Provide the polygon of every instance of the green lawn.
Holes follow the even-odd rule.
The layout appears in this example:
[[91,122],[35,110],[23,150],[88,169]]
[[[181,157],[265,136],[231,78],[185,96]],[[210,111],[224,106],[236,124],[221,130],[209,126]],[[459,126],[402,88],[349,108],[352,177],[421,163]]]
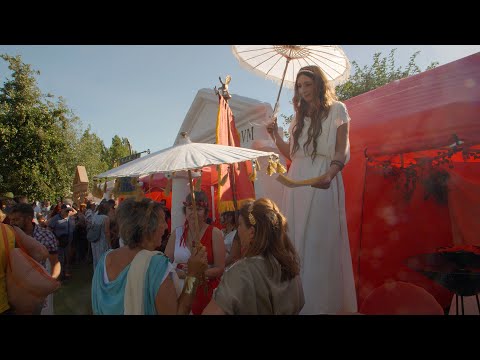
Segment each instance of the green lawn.
[[93,266],[90,262],[86,264],[81,264],[73,265],[71,270],[72,276],[71,278],[63,282],[59,290],[56,291],[54,295],[54,315],[83,315],[92,314],[91,305],[91,281],[93,274]]

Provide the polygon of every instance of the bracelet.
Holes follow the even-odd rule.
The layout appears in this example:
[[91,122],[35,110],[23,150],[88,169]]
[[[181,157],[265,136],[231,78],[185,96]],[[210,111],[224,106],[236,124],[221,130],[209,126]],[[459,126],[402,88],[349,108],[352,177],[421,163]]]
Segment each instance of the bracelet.
[[335,165],[337,165],[340,169],[340,171],[342,171],[345,165],[344,163],[338,160],[332,160],[330,164],[330,166]]
[[193,293],[195,293],[198,283],[198,279],[196,277],[192,276],[188,276],[185,278],[184,285],[184,292],[189,295],[190,295]]

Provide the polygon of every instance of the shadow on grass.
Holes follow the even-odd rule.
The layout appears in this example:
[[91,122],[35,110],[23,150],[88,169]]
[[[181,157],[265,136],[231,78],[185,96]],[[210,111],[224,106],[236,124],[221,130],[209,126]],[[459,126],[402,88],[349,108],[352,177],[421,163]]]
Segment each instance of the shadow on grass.
[[59,315],[92,315],[91,304],[91,282],[93,274],[93,265],[90,263],[74,264],[71,269],[72,277],[62,283],[60,289],[55,292],[53,301],[54,305],[54,314]]

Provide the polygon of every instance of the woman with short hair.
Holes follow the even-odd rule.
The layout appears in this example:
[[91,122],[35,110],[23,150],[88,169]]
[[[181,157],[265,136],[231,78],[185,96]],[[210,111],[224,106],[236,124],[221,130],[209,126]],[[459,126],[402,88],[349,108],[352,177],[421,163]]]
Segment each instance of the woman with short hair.
[[161,252],[154,250],[161,244],[161,238],[167,226],[162,208],[160,204],[149,199],[138,201],[131,199],[125,199],[117,209],[117,217],[120,234],[126,246],[113,250],[108,250],[100,259],[92,280],[92,308],[94,314],[109,315],[119,315],[123,314],[146,315],[188,314],[198,286],[199,280],[206,268],[206,258],[205,249],[200,246],[192,250],[192,255],[188,261],[188,271],[183,289],[175,286],[178,281],[177,275],[168,258]]
[[[213,293],[213,290],[217,287],[224,270],[225,264],[225,246],[221,230],[211,225],[206,222],[209,210],[208,197],[203,191],[195,192],[197,217],[200,242],[206,249],[209,266],[204,275],[205,280],[199,287],[197,291],[196,298],[192,306],[192,313],[195,315],[200,315],[209,302]],[[195,216],[193,209],[191,194],[188,194],[184,203],[184,211],[186,218],[184,226],[178,227],[173,231],[167,244],[165,252],[175,266],[181,279],[185,278],[186,263],[192,251],[193,244],[197,239],[195,232]]]

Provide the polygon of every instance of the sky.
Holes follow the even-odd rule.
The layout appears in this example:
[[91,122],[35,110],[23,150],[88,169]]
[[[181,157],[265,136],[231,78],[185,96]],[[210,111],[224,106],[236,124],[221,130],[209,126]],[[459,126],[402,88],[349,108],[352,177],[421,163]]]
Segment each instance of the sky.
[[[227,74],[232,78],[228,88],[231,94],[247,97],[271,104],[273,108],[279,89],[277,84],[242,67],[234,56],[230,45],[40,45],[0,46],[0,54],[21,55],[23,62],[32,65],[34,70],[39,70],[41,74],[37,78],[39,88],[44,94],[51,93],[57,98],[61,95],[66,101],[67,105],[81,121],[84,129],[89,126],[109,147],[113,136],[128,137],[133,149],[139,152],[149,150],[153,152],[172,146],[182,123],[199,89],[220,87],[219,76],[224,80]],[[423,70],[432,62],[437,61],[442,65],[470,55],[480,51],[480,45],[341,45],[350,60],[357,62],[360,66],[371,65],[374,54],[379,52],[386,57],[396,47],[396,66],[407,66],[411,54],[420,51],[415,63]],[[293,95],[292,90],[283,88],[280,100],[280,114],[289,115],[294,113],[290,101]],[[5,61],[0,58],[0,80],[2,85],[10,74]]]

